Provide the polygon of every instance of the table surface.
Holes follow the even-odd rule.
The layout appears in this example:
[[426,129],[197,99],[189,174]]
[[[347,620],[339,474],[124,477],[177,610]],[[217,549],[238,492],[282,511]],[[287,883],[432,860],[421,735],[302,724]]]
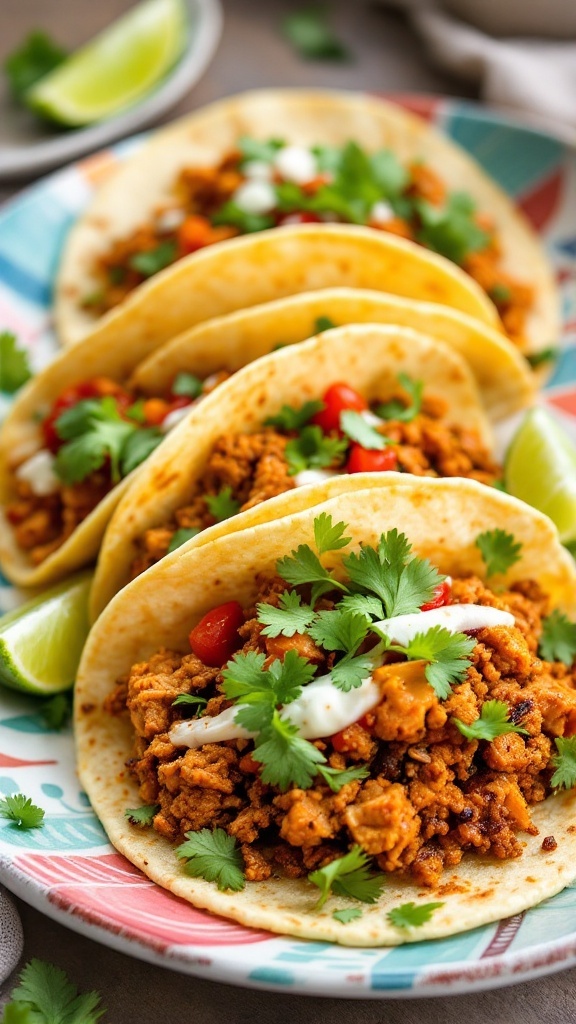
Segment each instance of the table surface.
[[[159,1018],[169,1024],[194,1018],[195,1024],[215,1024],[228,1018],[235,1024],[282,1024],[289,1019],[303,1019],[309,1024],[371,1024],[385,1020],[390,1024],[486,1024],[569,1024],[576,1021],[574,998],[576,969],[508,988],[474,995],[432,999],[361,1001],[343,1001],[246,990],[192,978],[134,960],[71,932],[19,901],[25,937],[25,958],[37,957],[54,962],[66,970],[81,990],[98,989],[107,1009],[105,1024],[157,1024]],[[203,80],[170,116],[184,113],[227,94],[258,86],[307,86],[470,95],[462,84],[433,70],[414,35],[402,18],[380,7],[357,0],[335,0],[331,4],[334,25],[354,53],[355,61],[345,64],[302,62],[282,39],[278,26],[285,12],[307,5],[279,0],[224,0],[225,26],[219,49]],[[63,45],[77,46],[130,6],[133,0],[72,0],[0,0],[0,62],[33,27],[44,27]],[[0,191],[0,200],[16,192],[17,185]],[[0,1008],[10,988],[8,983],[0,992]]]

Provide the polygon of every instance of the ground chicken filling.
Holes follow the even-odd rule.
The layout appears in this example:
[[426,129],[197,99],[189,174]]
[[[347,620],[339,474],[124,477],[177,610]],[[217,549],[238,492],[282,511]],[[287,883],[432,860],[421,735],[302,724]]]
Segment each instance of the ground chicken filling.
[[511,339],[524,348],[526,323],[534,302],[534,289],[502,270],[502,250],[492,218],[475,210],[474,202],[464,193],[449,194],[441,178],[429,167],[418,160],[403,169],[390,152],[385,155],[387,170],[374,168],[380,154],[369,156],[353,143],[337,151],[333,149],[329,161],[313,150],[264,143],[261,157],[252,158],[248,146],[228,154],[218,167],[184,168],[174,185],[172,202],[159,207],[153,220],[124,238],[116,240],[93,268],[97,286],[84,300],[84,308],[100,316],[124,300],[131,291],[155,273],[183,257],[202,248],[239,235],[286,224],[318,222],[359,223],[416,241],[456,262],[476,280],[494,302]]
[[[33,565],[38,565],[62,546],[120,480],[141,462],[161,441],[167,429],[188,411],[192,402],[210,391],[229,376],[228,371],[221,371],[202,382],[188,374],[178,375],[192,390],[188,394],[172,392],[164,397],[144,395],[137,390],[103,377],[87,380],[59,395],[40,424],[40,435],[44,446],[32,457],[13,466],[13,497],[6,510],[6,516],[13,528],[17,544],[27,555]],[[92,415],[86,415],[72,436],[61,436],[58,425],[60,416],[72,410],[89,412],[86,403],[92,403]],[[95,448],[100,466],[92,470]],[[112,454],[118,459],[117,473],[113,471]],[[144,442],[141,447],[132,447],[129,456],[126,446]],[[71,460],[67,458],[71,445],[76,445]],[[29,471],[21,472],[27,463]]]
[[[272,426],[251,434],[224,433],[214,445],[201,478],[194,487],[187,504],[178,509],[170,521],[148,530],[136,540],[136,554],[131,567],[132,579],[165,556],[176,531],[183,529],[206,529],[217,521],[210,506],[210,499],[224,492],[228,493],[238,513],[297,486],[296,476],[286,457],[286,445],[297,436],[295,431],[281,431]],[[449,477],[467,477],[491,486],[501,478],[502,472],[475,431],[463,425],[453,425],[444,420],[450,405],[444,399],[428,396],[423,399],[421,411],[411,421],[387,420],[379,429],[391,443],[389,449],[395,453],[395,459],[385,467],[420,476]],[[351,465],[349,451],[334,460],[331,468],[339,473],[379,470],[378,463]],[[399,390],[395,397],[406,400]]]
[[[576,669],[538,658],[538,644],[549,601],[534,581],[517,582],[506,592],[493,593],[477,576],[452,580],[451,603],[487,606],[513,613],[516,626],[479,629],[467,674],[444,701],[429,687],[414,690],[394,665],[375,670],[381,676],[381,699],[371,712],[339,733],[314,741],[332,769],[366,765],[368,777],[345,784],[337,794],[317,778],[308,790],[292,786],[285,792],[262,782],[251,740],[231,740],[189,749],[173,746],[168,730],[187,713],[173,702],[179,694],[200,694],[208,701],[203,714],[214,717],[231,704],[221,693],[221,669],[206,666],[197,656],[163,649],[133,668],[106,701],[110,714],[129,714],[135,735],[133,759],[128,763],[146,805],[158,805],[152,827],[173,842],[191,830],[222,828],[239,843],[248,880],[262,880],[277,874],[298,878],[342,855],[354,844],[359,844],[385,872],[399,872],[426,886],[434,886],[444,870],[458,864],[465,853],[489,854],[504,860],[522,855],[522,834],[537,834],[529,809],[550,795],[554,738],[576,734]],[[256,604],[244,612],[239,634],[242,652],[261,651],[269,658],[283,658],[291,648],[314,662],[319,674],[330,670],[334,658],[304,634],[267,638],[256,616]],[[504,701],[511,722],[524,728],[525,734],[509,732],[490,741],[467,739],[454,725],[455,718],[468,724],[476,720],[487,700]],[[286,583],[278,578],[262,582],[257,601],[277,605]],[[322,608],[334,607],[329,596],[322,598]]]

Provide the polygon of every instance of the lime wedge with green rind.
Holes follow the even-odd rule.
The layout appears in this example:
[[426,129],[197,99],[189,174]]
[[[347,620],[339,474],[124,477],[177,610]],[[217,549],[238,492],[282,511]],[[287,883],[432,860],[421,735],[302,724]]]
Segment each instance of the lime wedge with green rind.
[[144,0],[43,78],[26,93],[26,104],[39,113],[62,125],[79,126],[108,118],[139,101],[160,82],[182,54],[188,35],[187,11],[184,0]]
[[540,407],[529,412],[512,440],[506,457],[505,468],[506,487],[509,493],[533,506],[550,517],[557,527],[561,540],[566,543],[576,540],[576,448],[567,434],[550,414]]
[[82,650],[89,630],[88,599],[92,575],[83,573],[53,588],[0,618],[0,683],[12,689],[42,696],[48,696],[68,689],[73,685]]

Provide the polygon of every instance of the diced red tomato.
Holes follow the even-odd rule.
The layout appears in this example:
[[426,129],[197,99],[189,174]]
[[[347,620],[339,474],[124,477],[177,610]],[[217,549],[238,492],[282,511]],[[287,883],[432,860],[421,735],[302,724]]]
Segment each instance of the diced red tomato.
[[335,383],[329,387],[323,396],[324,408],[312,418],[312,423],[319,425],[324,432],[339,431],[340,427],[340,417],[342,412],[348,410],[362,412],[368,409],[368,405],[364,398],[350,386],[344,383]]
[[398,464],[395,450],[391,447],[387,447],[381,450],[369,450],[356,443],[352,443],[350,450],[346,467],[346,472],[350,474],[364,472],[383,472],[395,470]]
[[239,647],[241,642],[238,631],[244,620],[241,604],[235,601],[231,601],[217,607],[208,612],[192,630],[189,635],[189,640],[192,651],[204,664],[213,667],[220,667],[225,664]]
[[344,735],[344,730],[338,732],[331,737],[331,741],[333,746],[336,751],[340,753],[344,753],[348,749],[346,741]]
[[434,589],[433,595],[430,601],[421,606],[421,611],[427,611],[444,606],[450,603],[451,587],[448,580],[445,580]]

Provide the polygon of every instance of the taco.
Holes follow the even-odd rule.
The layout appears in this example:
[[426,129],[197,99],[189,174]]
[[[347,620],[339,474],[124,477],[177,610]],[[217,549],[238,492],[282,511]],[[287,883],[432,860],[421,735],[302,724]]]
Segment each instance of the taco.
[[406,327],[377,324],[354,324],[326,331],[296,349],[280,349],[240,370],[180,424],[142,469],[111,520],[101,550],[91,594],[92,614],[96,616],[121,586],[162,558],[169,550],[209,529],[227,532],[239,511],[238,530],[246,514],[267,519],[267,499],[345,473],[401,471],[421,475],[470,477],[493,486],[503,474],[491,452],[492,434],[473,376],[459,353]]
[[534,352],[550,345],[558,330],[558,306],[552,273],[536,235],[509,199],[466,153],[414,115],[382,100],[352,93],[266,90],[223,100],[154,134],[103,186],[69,237],[59,275],[56,303],[58,329],[64,344],[77,340],[98,319],[162,269],[184,257],[243,234],[299,222],[337,222],[363,225],[414,241],[444,255],[475,278],[497,306],[507,332],[523,350]]
[[109,517],[143,461],[161,443],[167,431],[233,372],[277,346],[280,330],[283,344],[301,340],[331,321],[326,318],[331,309],[341,322],[353,320],[398,320],[428,328],[432,336],[445,337],[448,345],[469,359],[494,419],[529,403],[533,389],[531,375],[523,359],[503,337],[467,317],[444,307],[353,290],[334,290],[277,301],[264,308],[222,318],[190,330],[146,358],[154,344],[153,336],[143,331],[126,344],[130,318],[124,310],[54,362],[28,386],[16,402],[0,433],[0,500],[5,529],[0,533],[0,559],[9,578],[28,586],[46,584],[94,558]]
[[523,503],[471,481],[418,479],[391,475],[373,478],[373,486],[342,494],[342,480],[326,501],[174,554],[118,594],[94,627],[85,648],[76,688],[75,725],[80,779],[112,843],[151,879],[199,907],[269,931],[358,946],[388,945],[447,936],[520,912],[563,889],[576,876],[576,734],[575,653],[576,569],[550,521]]

